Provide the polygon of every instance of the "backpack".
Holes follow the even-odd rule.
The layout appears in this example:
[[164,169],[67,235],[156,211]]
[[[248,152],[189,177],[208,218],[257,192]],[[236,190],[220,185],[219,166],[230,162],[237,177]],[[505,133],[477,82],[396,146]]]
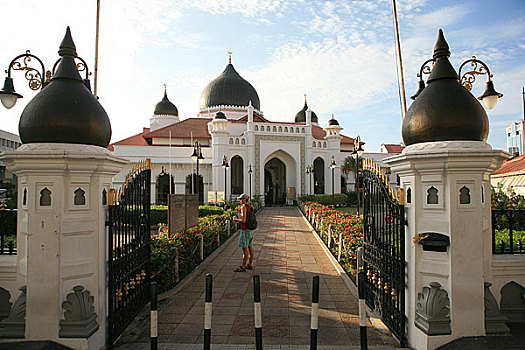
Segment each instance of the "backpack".
[[248,205],[248,214],[246,220],[246,226],[248,230],[255,230],[257,227],[257,222],[255,213],[252,206]]

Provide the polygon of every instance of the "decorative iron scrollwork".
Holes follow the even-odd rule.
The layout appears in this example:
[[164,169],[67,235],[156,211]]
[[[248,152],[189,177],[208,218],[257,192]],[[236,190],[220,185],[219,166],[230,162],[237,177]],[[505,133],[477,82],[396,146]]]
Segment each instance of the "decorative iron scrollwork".
[[[43,75],[45,71],[43,63],[35,56],[30,53],[30,50],[27,50],[25,54],[17,56],[10,64],[8,70],[4,71],[10,76],[10,70],[21,71],[25,71],[25,77],[28,81],[28,85],[30,89],[35,91],[40,89],[44,83],[43,79]],[[30,66],[33,57],[40,63],[42,67],[42,72]]]
[[[472,86],[475,81],[477,75],[488,75],[490,81],[493,76],[490,72],[488,68],[483,62],[479,60],[474,56],[472,56],[472,59],[467,60],[460,66],[459,73],[461,77],[460,82],[469,92],[472,88]],[[466,63],[470,63],[471,70],[461,75],[461,70]]]

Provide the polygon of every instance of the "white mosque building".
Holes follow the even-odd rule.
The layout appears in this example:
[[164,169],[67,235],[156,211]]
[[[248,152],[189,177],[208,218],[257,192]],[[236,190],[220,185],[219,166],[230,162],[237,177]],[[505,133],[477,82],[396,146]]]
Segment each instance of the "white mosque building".
[[[262,112],[259,97],[253,86],[239,75],[230,60],[224,71],[204,88],[200,100],[200,111],[197,117],[180,120],[178,109],[167,97],[166,90],[162,100],[156,106],[148,127],[138,134],[114,143],[110,147],[115,155],[130,160],[130,165],[149,157],[152,162],[152,203],[165,203],[169,191],[176,194],[198,193],[202,202],[213,202],[216,191],[221,196],[225,193],[227,199],[244,192],[252,196],[259,195],[265,205],[289,203],[297,194],[332,194],[332,170],[330,166],[333,157],[337,165],[333,172],[333,191],[338,194],[346,189],[346,178],[341,176],[340,165],[354,151],[354,139],[341,134],[342,128],[332,116],[326,127],[319,126],[317,116],[308,106],[306,100],[303,108],[296,114],[294,122],[281,122],[268,120]],[[200,146],[201,158],[198,164],[198,180],[195,160],[191,158],[196,140]],[[114,178],[115,185],[121,185],[129,169],[125,169]],[[354,182],[352,173],[349,177],[350,184]]]

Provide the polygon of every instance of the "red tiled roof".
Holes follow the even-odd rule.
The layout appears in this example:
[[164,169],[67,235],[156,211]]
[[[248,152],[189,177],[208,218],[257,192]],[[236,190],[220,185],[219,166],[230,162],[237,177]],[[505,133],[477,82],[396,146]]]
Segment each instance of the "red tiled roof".
[[400,153],[403,151],[404,147],[404,146],[397,144],[386,144],[382,145],[384,146],[388,153]]
[[[148,145],[147,138],[168,138],[171,130],[171,138],[182,138],[211,139],[211,136],[208,132],[207,124],[212,120],[208,118],[189,118],[179,122],[151,132],[149,128],[144,128],[143,132],[114,143],[108,147],[111,151],[114,145],[123,145],[146,146]],[[312,136],[318,140],[323,140],[326,134],[325,130],[319,126],[315,125],[312,125]],[[344,135],[342,135],[341,144],[354,144],[354,139]],[[303,123],[283,122],[270,122],[261,117],[265,121],[269,123],[304,125]],[[244,122],[240,120],[230,120],[230,122]],[[361,146],[366,143],[361,142]]]
[[116,145],[124,145],[143,146],[147,146],[148,144],[145,138],[144,137],[145,134],[149,133],[150,129],[148,128],[143,128],[143,132],[124,139],[117,142],[111,144],[108,148],[108,149],[113,150],[113,146]]
[[496,175],[503,174],[520,172],[525,170],[525,155],[520,155],[522,156],[515,157],[511,159],[504,161],[499,169],[492,173],[492,175]]
[[[254,117],[254,122],[267,122],[269,121],[262,116],[255,112],[253,113]],[[246,115],[243,117],[238,119],[237,121],[247,122],[248,120],[248,115]]]
[[171,130],[171,138],[184,138],[205,139],[211,139],[211,135],[208,133],[208,129],[207,124],[212,120],[208,118],[189,118],[179,122],[151,132],[144,135],[145,138],[169,138],[170,132]]

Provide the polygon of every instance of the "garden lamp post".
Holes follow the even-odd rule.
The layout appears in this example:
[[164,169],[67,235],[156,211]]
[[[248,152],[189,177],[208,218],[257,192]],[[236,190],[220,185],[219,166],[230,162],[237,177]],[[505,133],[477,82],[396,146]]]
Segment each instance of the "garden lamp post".
[[198,141],[195,141],[193,149],[193,152],[191,156],[194,161],[196,161],[196,178],[194,182],[194,189],[193,194],[195,194],[199,195],[199,187],[200,183],[199,178],[199,161],[204,159],[203,155],[202,157],[202,152],[201,147]]
[[[308,167],[307,165],[306,170],[306,176],[308,180],[306,181],[310,181],[309,175],[310,173],[309,165]],[[310,183],[308,183],[308,186],[306,191],[307,193],[305,194],[309,195]]]
[[310,175],[309,180],[309,187],[310,193],[308,194],[312,195],[313,194],[312,187],[312,182],[313,184],[312,178],[314,171],[313,166],[309,165],[308,167],[307,165],[307,174],[309,174]]
[[335,157],[332,155],[330,167],[332,171],[332,198],[333,206],[335,209],[335,203],[334,186],[334,173],[336,166]]
[[249,181],[250,199],[252,199],[252,171],[253,173],[252,168],[251,164],[250,163],[248,172],[249,174]]
[[229,167],[228,160],[226,156],[224,156],[222,165],[221,165],[224,170],[224,186],[225,184],[224,191],[224,198],[226,201],[227,195],[227,170]]
[[355,160],[356,174],[356,187],[355,185],[357,192],[357,214],[359,215],[360,200],[359,181],[359,157],[362,156],[362,155],[364,151],[361,145],[360,138],[359,134],[356,139],[354,141],[354,150],[352,154],[352,156]]

